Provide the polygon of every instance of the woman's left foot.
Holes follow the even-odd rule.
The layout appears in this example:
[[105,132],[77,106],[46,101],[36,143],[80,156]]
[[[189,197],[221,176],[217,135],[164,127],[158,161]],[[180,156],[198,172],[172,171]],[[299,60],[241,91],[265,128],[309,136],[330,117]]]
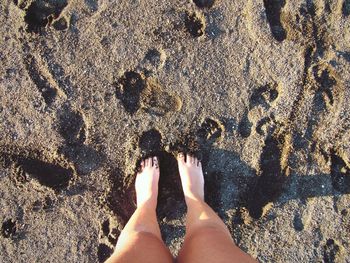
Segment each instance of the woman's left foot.
[[154,156],[141,161],[140,167],[140,171],[136,177],[135,187],[136,191],[137,207],[139,207],[146,204],[155,209],[157,205],[158,189],[159,175],[160,175],[158,158]]

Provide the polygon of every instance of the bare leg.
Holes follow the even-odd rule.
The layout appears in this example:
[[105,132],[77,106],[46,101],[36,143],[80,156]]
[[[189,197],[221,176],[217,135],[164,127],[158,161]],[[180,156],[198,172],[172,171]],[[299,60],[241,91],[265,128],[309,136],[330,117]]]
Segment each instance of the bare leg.
[[186,202],[188,210],[187,213],[186,232],[185,241],[177,259],[178,263],[199,263],[214,262],[218,263],[247,262],[256,262],[253,258],[238,248],[234,243],[230,233],[226,226],[218,216],[204,201],[204,180],[201,163],[194,156],[187,155],[185,160],[184,154],[179,154],[178,159],[178,163],[181,180]]
[[159,171],[158,161],[156,157],[152,157],[141,162],[141,172],[137,175],[135,184],[137,199],[137,208],[136,210],[124,228],[118,240],[114,253],[105,263],[120,263],[125,262],[129,263],[138,262],[156,262],[173,262],[172,255],[162,240],[160,231],[156,216],[156,211],[158,191]]

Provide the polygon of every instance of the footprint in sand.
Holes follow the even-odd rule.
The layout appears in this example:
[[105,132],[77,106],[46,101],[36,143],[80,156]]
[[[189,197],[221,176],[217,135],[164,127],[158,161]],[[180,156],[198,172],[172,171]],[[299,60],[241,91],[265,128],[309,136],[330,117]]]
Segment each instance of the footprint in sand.
[[286,1],[284,0],[264,0],[263,3],[264,1],[265,10],[268,22],[273,36],[277,41],[281,42],[286,39],[287,35],[287,33],[281,22],[281,13],[282,9],[284,6]]
[[102,243],[100,243],[98,247],[97,254],[99,262],[104,262],[112,255],[113,251],[113,249],[111,247],[106,244]]
[[260,87],[254,90],[253,94],[251,95],[249,107],[251,109],[259,105],[265,108],[265,109],[269,109],[274,101],[277,99],[279,94],[278,90],[278,86],[275,82],[275,84],[268,84]]
[[261,154],[259,164],[260,162],[260,175],[256,177],[256,181],[252,184],[248,191],[248,197],[247,207],[252,218],[258,219],[264,215],[270,207],[269,204],[275,201],[280,195],[288,178],[288,173],[285,160],[288,160],[289,151],[287,147],[290,145],[289,138],[281,134],[270,134],[265,140],[265,145]]
[[116,97],[120,100],[124,107],[126,111],[132,115],[136,113],[140,109],[154,115],[163,116],[170,112],[178,111],[182,108],[182,103],[181,99],[177,96],[169,93],[163,90],[159,83],[155,79],[151,78],[147,78],[142,74],[137,73],[133,71],[128,71],[119,79],[116,85]]
[[215,1],[216,0],[193,0],[193,1],[197,7],[202,8],[210,8],[214,5]]
[[83,144],[85,141],[87,137],[86,124],[84,120],[83,116],[80,112],[71,110],[69,107],[65,107],[61,114],[59,116],[59,125],[58,130],[61,135],[66,141],[68,145],[76,145]]
[[341,250],[341,245],[333,239],[328,239],[323,247],[323,256],[324,262],[345,262],[340,258]]
[[345,17],[349,16],[350,14],[350,0],[344,0],[342,7],[342,12]]
[[63,30],[67,28],[67,22],[64,17],[60,17],[62,10],[68,5],[68,1],[66,0],[59,1],[51,0],[46,1],[42,0],[36,0],[31,2],[28,7],[28,1],[21,1],[15,0],[14,2],[17,6],[25,11],[25,15],[24,19],[27,25],[27,31],[30,33],[41,33],[42,30],[48,26],[53,25],[55,29],[59,30]]
[[162,137],[159,131],[155,129],[151,129],[142,133],[142,134],[139,138],[138,145],[140,149],[142,154],[146,156],[150,154],[155,151],[161,151],[162,149]]
[[151,73],[155,72],[163,67],[166,59],[166,55],[164,51],[161,49],[152,48],[148,50],[142,62],[141,61],[141,66],[143,70],[148,72]]
[[[27,182],[30,179],[34,179],[40,184],[44,186],[52,189],[57,192],[66,188],[70,185],[70,183],[74,178],[75,172],[65,160],[46,160],[40,156],[36,154],[14,153],[13,154],[14,150],[8,149],[3,149],[0,153],[0,161],[2,166],[12,168],[13,170],[16,182],[23,183]],[[18,149],[14,151],[21,152]]]
[[1,235],[5,238],[11,238],[15,236],[16,234],[17,229],[17,225],[16,220],[12,219],[8,219],[3,222],[1,229]]
[[189,33],[195,38],[202,36],[205,32],[205,26],[206,28],[205,20],[204,16],[202,14],[195,12],[191,13],[187,12],[185,15],[185,27],[188,33]]
[[224,126],[219,122],[210,118],[206,118],[202,123],[198,131],[197,130],[197,134],[200,140],[209,144],[211,144],[221,138],[224,131]]
[[42,74],[39,66],[37,61],[32,55],[28,55],[24,60],[24,63],[29,76],[35,85],[42,96],[47,106],[49,107],[53,104],[57,97],[59,93],[59,92],[56,88],[51,85],[49,80]]
[[315,94],[315,107],[319,109],[317,110],[322,110],[329,109],[333,106],[335,98],[337,95],[339,96],[341,92],[340,87],[336,78],[333,73],[331,68],[327,68],[327,67],[323,69],[317,66],[314,70],[314,75],[318,85],[317,84],[318,88]]
[[335,151],[331,151],[331,176],[333,188],[337,191],[341,193],[348,193],[348,192],[350,188],[350,168],[346,163],[341,157],[337,155]]
[[262,136],[265,132],[264,130],[268,129],[268,125],[274,121],[274,116],[265,117],[260,120],[257,123],[253,124],[249,118],[249,114],[252,109],[256,107],[262,107],[266,111],[270,109],[273,105],[274,101],[278,98],[279,94],[278,88],[278,84],[268,84],[260,87],[254,90],[249,100],[249,107],[244,113],[242,118],[238,125],[238,131],[240,135],[244,138],[249,137],[251,133],[253,125],[257,126],[256,127],[256,131]]
[[77,110],[73,110],[70,105],[65,105],[58,114],[58,120],[57,129],[59,133],[63,138],[65,142],[60,148],[59,151],[61,153],[69,160],[75,165],[76,171],[80,174],[87,174],[97,169],[101,164],[105,158],[104,154],[96,150],[92,147],[86,141],[88,138],[88,121],[85,116],[81,111]]
[[163,116],[170,112],[178,111],[182,108],[182,103],[181,99],[177,96],[171,94],[163,90],[159,83],[153,79],[148,79],[146,87],[141,94],[141,98],[140,103],[141,108],[147,112],[154,115]]
[[117,240],[120,234],[120,232],[118,228],[113,226],[111,219],[107,219],[101,223],[100,228],[100,242],[97,250],[97,254],[99,262],[104,262],[110,257],[117,242]]

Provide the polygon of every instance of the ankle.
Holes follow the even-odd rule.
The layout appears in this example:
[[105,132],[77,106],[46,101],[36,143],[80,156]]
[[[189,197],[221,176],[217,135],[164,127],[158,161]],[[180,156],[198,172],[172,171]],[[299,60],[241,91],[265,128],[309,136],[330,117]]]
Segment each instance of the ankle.
[[145,209],[156,210],[157,204],[157,199],[155,198],[152,198],[145,200],[141,202],[137,202],[137,207],[138,209],[143,208]]
[[190,193],[191,194],[185,194],[185,201],[188,207],[189,206],[196,205],[205,203],[204,199],[205,198],[201,196],[197,194],[198,195],[194,194]]

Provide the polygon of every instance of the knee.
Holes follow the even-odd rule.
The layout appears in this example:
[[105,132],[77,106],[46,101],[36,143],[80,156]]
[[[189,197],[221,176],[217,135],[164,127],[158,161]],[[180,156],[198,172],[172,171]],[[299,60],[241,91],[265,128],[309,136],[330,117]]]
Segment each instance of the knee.
[[129,233],[123,236],[123,239],[120,243],[118,239],[117,247],[115,251],[116,255],[120,260],[120,262],[165,262],[170,263],[173,261],[170,253],[167,249],[164,244],[155,234],[148,232],[142,231],[137,232]]
[[195,229],[190,233],[189,232],[186,238],[186,239],[191,242],[197,243],[198,242],[210,242],[210,240],[225,239],[232,241],[233,241],[231,236],[228,230],[216,225],[204,225],[206,226],[201,226]]
[[163,242],[158,236],[153,233],[145,231],[139,231],[131,234],[131,239],[132,239],[134,243],[138,244],[140,243],[152,245],[162,245],[163,243]]
[[136,239],[143,239],[156,240],[154,239],[159,240],[159,238],[153,233],[145,231],[138,231],[133,234],[134,235]]
[[127,244],[139,245],[140,244],[152,244],[160,242],[159,237],[154,234],[150,232],[144,231],[122,231],[118,239],[117,246],[116,245],[117,248],[124,247],[126,243]]
[[146,247],[150,249],[157,248],[161,246],[163,246],[163,242],[154,234],[149,232],[139,231],[141,232],[123,233],[119,238],[116,247],[117,250],[121,250],[125,248],[126,247],[133,247],[133,249],[146,248]]
[[152,233],[148,232],[139,232],[135,234],[135,236],[134,243],[133,243],[135,251],[148,251],[149,254],[154,256],[154,259],[149,262],[158,262],[159,258],[162,259],[162,262],[173,262],[173,259],[170,252],[161,239]]

